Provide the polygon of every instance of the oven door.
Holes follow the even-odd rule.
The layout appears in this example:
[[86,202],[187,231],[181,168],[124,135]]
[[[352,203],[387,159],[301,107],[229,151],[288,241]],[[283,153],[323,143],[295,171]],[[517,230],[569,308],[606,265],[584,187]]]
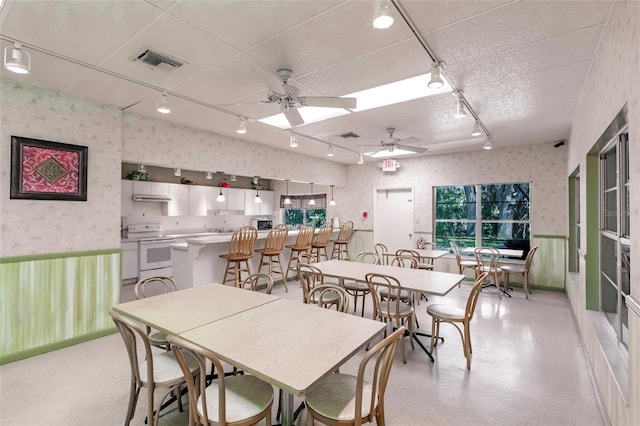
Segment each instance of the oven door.
[[176,242],[176,239],[164,239],[162,240],[140,240],[139,245],[139,270],[142,271],[155,270],[164,268],[168,268],[172,266],[171,251],[170,245]]

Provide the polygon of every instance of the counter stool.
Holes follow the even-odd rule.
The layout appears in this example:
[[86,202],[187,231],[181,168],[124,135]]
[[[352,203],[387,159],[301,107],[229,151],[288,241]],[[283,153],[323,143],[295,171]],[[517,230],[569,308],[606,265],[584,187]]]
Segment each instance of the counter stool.
[[229,247],[229,253],[220,255],[219,257],[228,260],[223,278],[222,284],[232,281],[235,287],[239,287],[241,282],[241,273],[246,272],[248,277],[251,273],[248,260],[253,257],[254,248],[257,237],[257,228],[250,226],[244,226],[235,231],[232,236]]
[[324,227],[319,230],[315,235],[312,242],[312,247],[311,251],[314,252],[315,250],[315,257],[318,262],[322,261],[321,255],[325,256],[325,260],[329,260],[326,249],[329,243],[330,238],[333,230],[331,223],[327,223]]
[[282,277],[284,286],[286,291],[289,292],[286,283],[286,275],[284,272],[281,261],[280,256],[284,249],[285,242],[288,235],[288,228],[285,224],[280,224],[271,229],[265,242],[265,247],[254,251],[261,254],[258,271],[259,274],[263,266],[264,265],[268,266],[269,274],[273,280],[273,273],[279,273]]
[[350,241],[354,228],[354,223],[351,221],[347,221],[341,226],[339,234],[336,240],[330,241],[334,243],[332,252],[331,259],[337,258],[339,260],[350,260],[347,246]]
[[[297,275],[297,266],[300,262],[299,255],[302,253],[306,253],[310,251],[315,229],[314,227],[308,227],[303,224],[300,228],[295,244],[285,246],[291,250],[286,273],[288,277],[289,271],[293,270]],[[291,265],[295,259],[295,265]]]

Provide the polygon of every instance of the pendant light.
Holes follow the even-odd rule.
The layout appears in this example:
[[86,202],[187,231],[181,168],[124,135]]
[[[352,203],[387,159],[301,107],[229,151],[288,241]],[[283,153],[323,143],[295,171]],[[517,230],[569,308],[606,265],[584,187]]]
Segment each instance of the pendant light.
[[[308,202],[308,205],[313,206],[317,205],[315,199],[311,198]],[[310,183],[311,189],[310,195],[313,196],[313,187],[314,183]]]
[[262,202],[261,198],[260,197],[259,192],[257,189],[256,196],[254,199],[254,203],[258,204]]
[[440,70],[441,62],[435,62],[432,66],[431,73],[431,77],[428,83],[428,88],[436,90],[441,88],[444,84],[440,74]]
[[226,201],[226,198],[222,191],[222,181],[220,184],[219,191],[220,191],[216,199],[216,203],[217,202],[221,203]]
[[158,103],[157,110],[158,112],[163,114],[167,114],[171,113],[171,110],[168,104],[167,92],[165,90],[160,97]]
[[331,189],[331,199],[329,203],[330,206],[335,206],[336,204],[335,200],[334,199],[334,185],[330,185]]
[[285,205],[291,205],[292,203],[291,199],[289,197],[289,181],[291,181],[287,179],[286,181],[285,179],[286,185],[286,196],[283,203]]
[[[15,73],[22,74],[28,74],[30,71],[30,67],[31,59],[29,54],[27,51],[23,51],[20,43],[15,42],[13,47],[9,46],[5,47],[4,52],[4,67],[8,70]],[[23,54],[26,58],[26,65],[23,61]],[[8,55],[9,50],[12,52]],[[7,57],[10,56],[10,59]]]

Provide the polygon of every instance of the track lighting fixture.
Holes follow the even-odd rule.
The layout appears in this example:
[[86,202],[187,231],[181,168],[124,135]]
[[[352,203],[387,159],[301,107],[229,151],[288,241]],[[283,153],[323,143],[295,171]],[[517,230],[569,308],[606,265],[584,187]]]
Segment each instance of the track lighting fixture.
[[382,0],[376,3],[377,12],[372,24],[375,29],[386,29],[392,26],[394,21],[393,14],[390,8],[388,0]]
[[[308,202],[308,205],[313,206],[317,205],[315,199],[311,198]],[[311,191],[310,190],[310,195],[313,196],[313,183],[310,183]]]
[[290,143],[290,148],[297,148],[298,146],[297,138],[295,134],[293,133],[290,134],[290,138],[289,145]]
[[158,112],[163,114],[167,114],[171,113],[171,110],[168,104],[167,92],[165,90],[161,95],[158,102],[157,110]]
[[491,150],[492,149],[492,145],[490,141],[488,141],[484,144],[483,149],[487,150]]
[[480,128],[478,121],[476,121],[472,132],[471,135],[474,136],[479,136],[483,134]]
[[216,199],[216,202],[225,202],[226,200],[226,198],[222,191],[222,186],[220,186],[219,191],[220,191]]
[[[4,52],[4,67],[8,70],[20,74],[28,74],[30,71],[30,67],[31,59],[29,54],[27,51],[23,51],[20,43],[15,42],[13,47],[9,46],[5,47]],[[23,54],[26,59],[26,65],[23,61]],[[9,49],[11,53],[8,55]]]
[[457,118],[463,118],[467,116],[467,113],[465,109],[465,104],[462,95],[461,91],[457,91],[453,94],[458,96],[458,99],[456,108],[456,112],[454,116]]
[[329,203],[329,205],[334,206],[336,205],[336,203],[334,199],[334,185],[330,185],[331,189],[331,199]]
[[210,172],[206,172],[205,176],[207,180],[211,180],[213,177],[212,173]]
[[363,154],[361,153],[360,152],[359,157],[357,163],[358,164],[363,164],[364,162]]
[[247,119],[244,117],[240,117],[240,121],[239,126],[236,131],[236,133],[241,134],[246,134],[247,130],[247,126],[246,128],[247,123]]
[[430,80],[428,83],[428,87],[435,90],[440,89],[444,84],[440,74],[440,70],[441,64],[440,62],[434,62],[432,66]]
[[333,145],[328,145],[327,156],[332,157],[334,156],[333,147]]
[[182,171],[181,168],[175,168],[174,170],[174,174],[176,177],[180,177],[182,175]]
[[287,178],[286,183],[286,196],[283,203],[285,205],[291,205],[292,203],[291,199],[289,197],[289,181]]

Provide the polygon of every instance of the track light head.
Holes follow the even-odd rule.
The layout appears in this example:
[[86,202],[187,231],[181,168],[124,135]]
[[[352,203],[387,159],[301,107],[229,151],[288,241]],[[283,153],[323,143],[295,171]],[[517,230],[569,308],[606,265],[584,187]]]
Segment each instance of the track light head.
[[465,105],[463,100],[462,97],[459,97],[457,104],[455,116],[457,118],[463,118],[467,116],[467,113],[465,109]]
[[491,150],[492,149],[492,145],[490,141],[488,141],[484,144],[483,149],[487,150]]
[[482,130],[481,130],[478,122],[476,121],[472,132],[471,135],[474,136],[480,136],[483,134]]
[[299,146],[298,143],[296,135],[293,133],[291,133],[290,136],[290,148],[296,148]]
[[360,152],[358,159],[357,164],[363,164],[364,162],[363,154],[361,153]]
[[388,1],[383,1],[380,5],[377,13],[373,21],[373,27],[376,29],[386,29],[392,26],[394,21],[393,14],[389,6]]
[[163,114],[167,114],[171,113],[171,110],[168,104],[167,92],[166,91],[161,94],[161,95],[158,102],[157,110],[158,112]]
[[[5,47],[4,52],[4,67],[8,70],[15,73],[22,74],[28,74],[30,71],[30,67],[31,59],[29,54],[27,51],[23,51],[20,43],[16,42],[13,47],[9,46]],[[26,58],[26,65],[23,59],[23,58]],[[8,54],[10,50],[10,56]]]
[[441,63],[437,62],[432,65],[430,81],[428,83],[428,87],[435,90],[440,89],[444,84],[440,74],[440,69]]
[[327,156],[332,157],[334,156],[333,145],[328,145]]
[[247,119],[244,117],[240,117],[240,121],[239,126],[236,131],[236,133],[241,134],[246,134],[247,132]]

